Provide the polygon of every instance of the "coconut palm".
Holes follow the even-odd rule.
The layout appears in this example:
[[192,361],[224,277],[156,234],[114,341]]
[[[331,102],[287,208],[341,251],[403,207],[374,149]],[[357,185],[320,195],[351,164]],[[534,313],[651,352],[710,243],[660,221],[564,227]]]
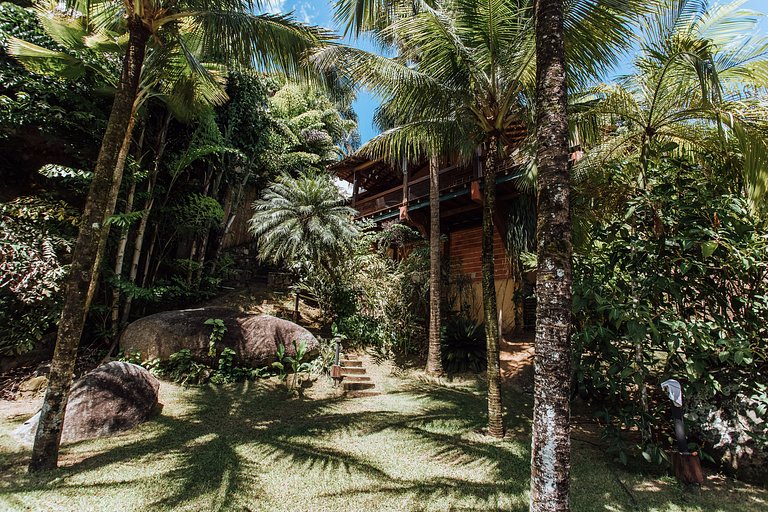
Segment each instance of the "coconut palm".
[[537,318],[535,348],[530,510],[534,512],[555,511],[569,511],[570,453],[570,343],[572,288],[572,260],[567,99],[566,60],[563,0],[537,0],[535,15],[536,37],[536,130],[537,146],[536,153],[538,196],[537,251]]
[[640,50],[634,61],[634,72],[612,85],[601,85],[593,91],[597,100],[592,107],[573,121],[586,140],[595,144],[576,168],[576,179],[585,179],[606,169],[606,163],[616,159],[634,159],[639,162],[635,186],[644,186],[649,163],[653,155],[675,152],[682,155],[718,155],[731,161],[732,165],[717,166],[738,171],[727,178],[740,186],[756,205],[762,202],[768,185],[768,174],[764,165],[768,152],[761,124],[768,114],[765,100],[768,81],[768,37],[758,35],[756,25],[765,15],[744,9],[740,0],[723,5],[714,5],[698,0],[671,0],[658,3],[641,24]]
[[[377,115],[380,123],[395,126],[368,142],[360,151],[372,156],[401,155],[409,159],[438,150],[468,161],[480,147],[484,157],[483,180],[483,297],[488,356],[489,406],[489,434],[503,436],[499,364],[499,333],[493,263],[493,218],[496,176],[503,155],[508,154],[514,142],[506,134],[530,118],[535,79],[535,50],[531,4],[521,0],[447,0],[430,5],[418,4],[414,15],[413,3],[403,7],[396,3],[378,13],[387,13],[389,26],[379,30],[385,38],[396,42],[398,57],[386,58],[339,46],[326,48],[314,55],[315,62],[324,67],[342,68],[340,72],[363,84],[385,99]],[[569,53],[573,54],[572,83],[585,82],[610,65],[628,44],[630,31],[626,21],[637,9],[637,2],[597,4],[586,0],[571,2],[567,17]],[[352,28],[368,28],[377,17],[355,16],[350,18]],[[604,45],[594,44],[594,32],[600,28]],[[342,12],[359,12],[367,2]]]
[[260,5],[249,0],[183,0],[179,1],[99,0],[75,1],[66,4],[88,18],[88,23],[115,32],[119,26],[126,26],[127,38],[120,77],[87,198],[64,295],[64,302],[45,400],[42,408],[29,471],[54,468],[57,464],[60,435],[78,347],[87,311],[94,293],[98,271],[106,243],[109,227],[107,220],[113,212],[122,176],[122,168],[119,164],[121,150],[130,139],[134,118],[134,108],[148,46],[159,46],[175,40],[185,56],[192,56],[182,39],[182,33],[198,41],[204,60],[229,64],[253,65],[290,72],[298,71],[302,54],[325,37],[322,31],[301,25],[282,15],[253,14]]
[[346,205],[346,200],[327,174],[319,172],[303,175],[296,178],[283,175],[265,189],[261,198],[253,203],[254,215],[250,221],[250,229],[256,238],[261,259],[274,264],[284,264],[289,266],[310,264],[324,269],[332,279],[338,280],[337,265],[347,254],[351,243],[359,232],[352,220],[356,211]]

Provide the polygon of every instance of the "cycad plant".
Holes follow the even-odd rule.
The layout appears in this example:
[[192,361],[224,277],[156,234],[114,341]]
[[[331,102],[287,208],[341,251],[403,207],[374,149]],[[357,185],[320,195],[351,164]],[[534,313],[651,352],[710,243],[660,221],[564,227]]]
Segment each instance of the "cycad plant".
[[358,234],[358,230],[353,221],[355,211],[346,205],[346,200],[327,174],[320,172],[307,174],[294,178],[284,174],[266,188],[261,197],[253,203],[254,215],[250,222],[250,230],[256,238],[261,259],[269,263],[290,266],[323,268],[335,282],[339,279],[337,265],[347,255],[353,241]]
[[73,9],[86,18],[89,25],[115,32],[125,31],[127,37],[122,58],[122,66],[110,115],[97,159],[74,251],[69,279],[65,287],[64,302],[46,396],[44,401],[30,465],[30,471],[54,468],[57,464],[60,435],[78,347],[87,311],[94,293],[98,271],[106,243],[109,227],[107,220],[113,212],[122,175],[122,168],[119,164],[121,150],[130,138],[136,101],[148,47],[161,46],[175,40],[184,55],[188,55],[185,37],[194,40],[201,50],[202,60],[233,65],[253,65],[290,72],[298,71],[302,55],[307,49],[319,43],[326,36],[322,31],[295,23],[285,16],[253,13],[261,4],[247,0],[141,0],[76,0],[67,3],[66,8]]

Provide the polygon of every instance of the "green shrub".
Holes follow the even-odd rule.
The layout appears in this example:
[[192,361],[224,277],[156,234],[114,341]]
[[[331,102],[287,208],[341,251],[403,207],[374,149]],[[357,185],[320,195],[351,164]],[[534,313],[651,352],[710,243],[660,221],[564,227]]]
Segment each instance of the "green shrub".
[[595,229],[590,247],[575,259],[574,312],[577,327],[574,335],[575,377],[580,393],[603,407],[602,419],[617,432],[635,429],[643,435],[643,448],[647,457],[658,460],[671,435],[667,401],[658,387],[667,378],[679,379],[688,398],[684,401],[694,439],[706,442],[705,451],[722,440],[738,439],[742,433],[758,439],[761,434],[748,424],[720,422],[721,436],[717,439],[704,434],[713,430],[718,411],[729,410],[735,397],[758,397],[742,412],[757,419],[753,426],[768,419],[764,403],[759,398],[768,378],[768,325],[765,320],[768,316],[768,242],[765,223],[751,213],[748,202],[708,181],[698,168],[678,162],[653,171],[647,189],[637,191],[626,204],[626,210]]
[[487,351],[484,325],[479,325],[472,319],[465,315],[458,314],[456,315],[448,315],[443,324],[442,343],[441,351],[444,369],[450,373],[459,373],[469,371],[477,373],[484,371],[487,366]]
[[183,385],[195,385],[210,382],[214,384],[221,384],[239,382],[272,376],[272,372],[266,367],[260,368],[240,367],[235,364],[236,355],[235,351],[229,348],[224,348],[218,358],[215,368],[203,363],[194,360],[193,355],[189,349],[183,349],[171,355],[166,361],[155,360],[142,361],[139,353],[125,353],[120,355],[118,359],[140,365],[146,368],[153,374],[160,378],[167,379]]
[[[423,353],[426,348],[426,335],[425,322],[427,307],[428,283],[428,249],[419,235],[413,229],[400,225],[398,227],[379,232],[363,228],[351,257],[340,263],[339,278],[334,280],[321,269],[315,269],[302,278],[299,285],[303,291],[316,298],[328,322],[335,323],[338,333],[345,336],[349,345],[373,348],[383,356],[396,352],[402,354]],[[396,244],[407,244],[412,248],[408,255],[396,261],[389,252],[395,243],[394,250],[403,249]]]

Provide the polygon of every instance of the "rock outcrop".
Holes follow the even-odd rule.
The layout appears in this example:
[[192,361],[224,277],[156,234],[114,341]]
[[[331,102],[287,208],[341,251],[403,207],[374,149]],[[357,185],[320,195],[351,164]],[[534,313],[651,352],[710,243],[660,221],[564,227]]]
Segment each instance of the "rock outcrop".
[[212,326],[204,324],[208,318],[221,319],[227,328],[217,347],[219,351],[226,347],[234,350],[238,364],[259,367],[276,362],[278,346],[282,344],[290,356],[295,354],[293,343],[306,342],[308,355],[316,353],[319,346],[317,339],[306,329],[290,321],[270,316],[237,311],[229,308],[211,307],[163,312],[142,318],[130,324],[121,336],[120,347],[126,353],[139,353],[142,360],[160,359],[167,360],[170,355],[183,349],[188,349],[196,360],[211,364],[215,363],[209,355],[209,343]]
[[[131,429],[149,419],[158,407],[158,391],[160,382],[144,368],[130,363],[115,361],[101,366],[90,372],[74,383],[67,405],[62,432],[62,443],[69,443],[92,438],[103,437]],[[23,442],[30,444],[34,441],[39,419],[39,412],[16,430],[15,435]]]

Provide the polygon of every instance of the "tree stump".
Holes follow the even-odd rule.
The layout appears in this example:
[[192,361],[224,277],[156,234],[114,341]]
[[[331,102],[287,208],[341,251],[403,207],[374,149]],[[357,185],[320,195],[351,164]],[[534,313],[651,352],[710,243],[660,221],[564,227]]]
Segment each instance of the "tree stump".
[[674,472],[677,479],[684,484],[695,484],[699,485],[703,484],[704,480],[703,474],[699,457],[697,453],[690,453],[672,452],[672,463]]

